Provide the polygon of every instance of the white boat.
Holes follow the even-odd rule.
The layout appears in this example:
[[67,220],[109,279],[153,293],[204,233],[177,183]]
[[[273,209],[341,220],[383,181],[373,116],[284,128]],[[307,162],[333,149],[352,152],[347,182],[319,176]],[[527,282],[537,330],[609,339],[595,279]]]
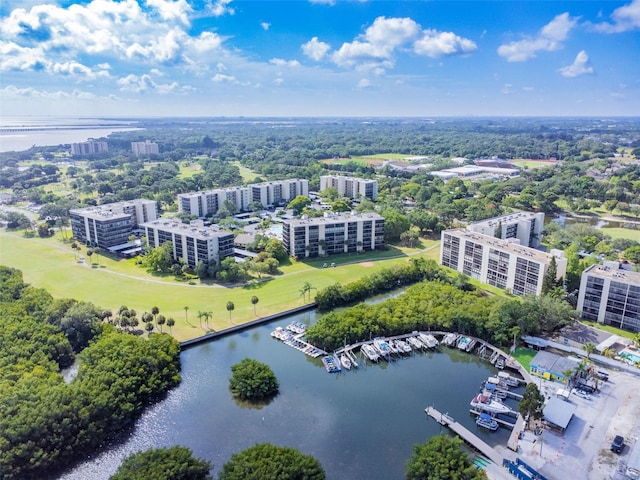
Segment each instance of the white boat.
[[453,347],[455,344],[458,337],[458,334],[454,333],[449,333],[447,334],[446,334],[442,341],[442,343],[446,345],[446,346]]
[[418,335],[419,340],[423,342],[429,349],[437,347],[439,343],[437,339],[431,334],[425,334],[421,332]]
[[372,345],[367,344],[363,344],[361,348],[361,350],[366,357],[371,361],[377,362],[379,359],[379,355]]
[[410,353],[412,350],[411,346],[405,341],[400,339],[397,339],[396,341],[395,339],[396,347],[401,353]]
[[485,413],[481,413],[478,417],[476,421],[477,425],[488,429],[492,431],[496,431],[499,427],[498,423],[490,415]]
[[389,349],[391,353],[395,354],[399,354],[400,352],[396,345],[394,340],[388,340],[387,343]]
[[458,341],[457,347],[459,350],[466,351],[467,348],[469,343],[470,343],[470,339],[466,337],[461,337]]
[[492,384],[501,388],[505,390],[509,390],[509,387],[505,381],[500,378],[496,376],[491,376],[487,378],[487,383]]
[[352,364],[351,360],[347,357],[347,355],[343,353],[339,357],[340,363],[344,369],[349,370],[351,369]]
[[286,333],[284,329],[282,327],[278,326],[275,330],[271,332],[271,336],[278,339],[282,339],[284,334]]
[[376,338],[373,342],[373,346],[381,356],[386,357],[388,357],[391,353],[391,351],[388,344],[385,339],[380,338]]
[[479,394],[474,397],[470,403],[472,407],[478,410],[491,413],[513,413],[513,410],[503,403],[501,401],[493,399],[489,396]]
[[424,348],[424,344],[421,342],[415,337],[407,337],[407,342],[415,349],[421,350],[420,349]]
[[488,382],[485,382],[484,388],[482,394],[487,396],[491,396],[492,398],[501,400],[506,399],[508,395],[506,391],[502,389],[498,389],[496,385]]

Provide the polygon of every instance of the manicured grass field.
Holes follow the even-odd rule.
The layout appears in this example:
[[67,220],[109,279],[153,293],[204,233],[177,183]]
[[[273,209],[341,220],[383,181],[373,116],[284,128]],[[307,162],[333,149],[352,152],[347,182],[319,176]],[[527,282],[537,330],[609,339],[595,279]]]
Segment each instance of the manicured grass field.
[[640,242],[640,229],[615,228],[603,228],[602,231],[613,238],[622,238],[634,240]]
[[635,337],[635,333],[628,331],[619,329],[611,326],[585,320],[579,320],[583,323],[597,329],[602,330],[621,337],[631,339],[633,340]]
[[509,162],[520,168],[530,168],[528,169],[545,168],[554,167],[556,164],[556,162],[546,161],[524,160],[515,160]]
[[[217,330],[224,329],[233,323],[243,323],[257,318],[250,300],[254,295],[260,299],[256,307],[257,316],[265,316],[304,304],[300,294],[301,286],[307,281],[314,287],[312,299],[316,291],[336,282],[348,283],[386,267],[409,260],[409,254],[431,258],[438,257],[438,242],[425,240],[421,247],[432,249],[422,252],[417,249],[395,249],[358,255],[339,255],[307,262],[294,262],[281,268],[283,274],[272,279],[234,287],[202,283],[196,280],[191,283],[176,281],[173,276],[155,277],[134,264],[132,260],[111,259],[103,255],[87,257],[84,247],[81,252],[85,257],[85,263],[79,263],[69,246],[56,238],[43,239],[39,238],[25,239],[20,232],[15,233],[0,230],[0,264],[20,269],[23,273],[25,281],[35,287],[46,288],[55,298],[73,298],[94,303],[98,307],[115,311],[123,304],[134,309],[140,314],[157,306],[162,314],[175,319],[174,336],[180,340],[196,337],[203,333],[197,317],[197,311],[213,312],[213,317],[209,322],[210,328]],[[234,303],[235,308],[231,313],[231,322],[225,305],[230,301]],[[336,268],[321,268],[324,263],[336,263]],[[371,261],[381,257],[386,259]],[[87,265],[90,260],[94,265]]]
[[243,181],[248,182],[252,182],[256,177],[260,176],[259,174],[246,167],[241,165],[240,162],[234,162],[234,166],[235,165],[239,168],[241,177]]
[[530,361],[534,358],[537,353],[537,351],[521,347],[518,347],[512,355],[519,363],[529,371],[530,369]]

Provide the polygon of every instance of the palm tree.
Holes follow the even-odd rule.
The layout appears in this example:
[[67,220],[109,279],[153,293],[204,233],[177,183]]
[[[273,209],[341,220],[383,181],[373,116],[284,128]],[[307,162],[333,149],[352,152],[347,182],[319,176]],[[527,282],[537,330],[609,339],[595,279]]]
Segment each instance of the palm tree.
[[230,323],[233,323],[231,319],[231,312],[234,310],[235,306],[233,302],[229,301],[226,305],[226,308],[229,313],[229,319]]
[[90,264],[91,265],[93,265],[91,261],[91,258],[93,254],[93,250],[89,248],[86,253],[89,258]]
[[167,325],[170,329],[170,333],[172,336],[172,328],[175,324],[175,320],[171,317],[167,319],[166,323]]
[[309,296],[309,302],[310,300],[310,293],[312,289],[316,289],[308,282],[305,282],[300,290],[300,297],[301,295],[303,297],[303,301],[306,300],[306,295],[308,292]]
[[569,384],[574,373],[574,370],[569,368],[562,372],[562,373],[565,378],[567,386],[569,386]]
[[161,333],[163,333],[162,326],[163,325],[166,323],[166,319],[164,315],[158,315],[158,317],[156,319],[156,324],[157,324],[159,328]]
[[197,316],[199,320],[200,327],[202,328],[202,319],[205,315],[205,312],[199,311],[198,310]]
[[151,310],[151,314],[153,315],[154,319],[154,321],[159,313],[159,308],[157,306],[153,306]]
[[213,316],[213,312],[211,311],[206,311],[208,312],[204,312],[205,323],[206,325],[208,331],[209,329],[209,321]]
[[583,345],[583,349],[587,354],[587,359],[590,359],[590,355],[595,353],[597,352],[597,348],[595,344],[591,342],[588,342]]
[[191,325],[188,320],[188,312],[189,308],[188,306],[184,306],[185,316],[185,320],[187,324]]
[[256,306],[259,301],[259,298],[255,295],[251,297],[251,300],[250,300],[254,307],[254,315],[258,316],[257,315],[256,310]]
[[149,322],[145,324],[145,330],[147,331],[148,335],[149,337],[150,335],[154,329],[154,327],[153,323]]

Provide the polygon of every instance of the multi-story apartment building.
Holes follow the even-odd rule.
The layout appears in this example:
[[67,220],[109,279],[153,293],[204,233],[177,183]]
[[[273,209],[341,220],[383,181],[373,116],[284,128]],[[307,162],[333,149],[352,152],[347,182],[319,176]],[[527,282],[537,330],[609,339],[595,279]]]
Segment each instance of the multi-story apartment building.
[[137,157],[141,156],[145,156],[153,154],[159,154],[159,148],[157,143],[147,140],[143,142],[131,142],[131,147],[133,154],[137,156]]
[[227,200],[233,204],[236,211],[247,211],[254,202],[260,203],[265,207],[286,204],[299,195],[309,196],[308,180],[302,179],[287,179],[278,181],[269,182],[197,192],[184,193],[178,195],[179,212],[195,215],[201,218],[217,214]]
[[201,220],[197,220],[188,225],[174,219],[158,219],[141,225],[145,232],[147,242],[150,247],[156,248],[168,241],[172,242],[173,248],[173,259],[177,260],[181,258],[193,268],[201,261],[206,264],[219,263],[223,258],[233,255],[234,239],[233,233],[219,231],[211,227],[205,227]]
[[368,198],[374,201],[377,199],[378,188],[377,181],[359,178],[335,175],[320,176],[320,192],[331,187],[335,188],[340,195],[353,199]]
[[290,256],[295,256],[300,258],[377,249],[384,247],[384,218],[375,212],[353,215],[344,214],[336,215],[328,215],[317,218],[286,220],[283,225],[283,244]]
[[577,309],[585,320],[589,320],[634,332],[640,332],[640,273],[620,269],[618,262],[606,262],[602,265],[593,265],[586,269],[582,274]]
[[467,275],[480,281],[512,292],[517,295],[528,294],[540,295],[542,291],[542,284],[545,275],[554,257],[557,270],[556,279],[565,277],[567,262],[561,251],[555,250],[547,253],[493,237],[474,232],[467,229],[454,229],[441,232],[441,246],[440,263],[445,266]]
[[522,212],[518,212],[498,217],[492,218],[469,224],[466,229],[492,237],[497,237],[504,240],[519,239],[520,245],[535,248],[540,246],[544,224],[544,213]]
[[71,155],[90,155],[103,152],[108,152],[108,144],[104,141],[100,141],[89,139],[88,141],[79,143],[71,143]]
[[117,247],[128,243],[128,238],[141,223],[158,219],[158,207],[157,202],[152,200],[138,199],[138,200],[119,202],[71,210],[69,212],[73,235],[81,243],[110,250],[117,250]]

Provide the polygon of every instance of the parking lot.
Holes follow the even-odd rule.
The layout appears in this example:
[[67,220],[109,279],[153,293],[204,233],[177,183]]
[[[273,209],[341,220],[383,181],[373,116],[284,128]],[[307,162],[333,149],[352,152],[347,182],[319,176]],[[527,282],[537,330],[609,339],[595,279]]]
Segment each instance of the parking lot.
[[[527,430],[519,442],[519,457],[551,480],[559,479],[620,480],[625,479],[626,461],[640,433],[640,377],[628,373],[608,370],[610,381],[600,383],[598,392],[589,395],[589,399],[582,398],[574,393],[570,394],[568,401],[577,406],[576,411],[564,433],[547,429],[539,436]],[[546,398],[555,395],[556,391],[565,386],[560,383],[534,378]],[[609,450],[615,435],[622,435],[625,439],[625,444],[621,453],[617,454]]]

